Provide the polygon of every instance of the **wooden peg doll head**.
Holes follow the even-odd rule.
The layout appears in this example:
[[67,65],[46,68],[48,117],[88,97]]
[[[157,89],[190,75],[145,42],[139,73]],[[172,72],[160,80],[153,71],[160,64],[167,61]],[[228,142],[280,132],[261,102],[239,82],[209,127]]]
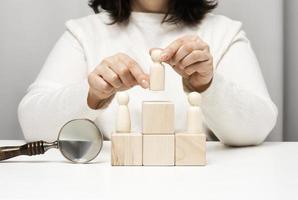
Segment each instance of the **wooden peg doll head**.
[[193,106],[200,106],[201,104],[201,95],[197,92],[192,92],[188,94],[188,100],[190,105]]
[[128,105],[129,99],[129,97],[127,93],[125,92],[119,92],[117,95],[117,100],[119,105]]
[[160,49],[154,49],[152,50],[150,55],[153,62],[160,62],[160,58],[162,53],[162,50]]

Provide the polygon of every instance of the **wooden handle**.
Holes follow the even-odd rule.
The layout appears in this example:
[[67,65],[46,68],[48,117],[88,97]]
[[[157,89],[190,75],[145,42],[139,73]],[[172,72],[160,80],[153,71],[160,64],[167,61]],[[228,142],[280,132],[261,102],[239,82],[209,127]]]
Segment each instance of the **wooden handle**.
[[29,143],[19,146],[14,146],[0,147],[0,161],[15,157],[21,155],[27,155],[29,156],[43,154],[45,153],[44,142],[42,141],[36,141],[38,142],[33,142]]

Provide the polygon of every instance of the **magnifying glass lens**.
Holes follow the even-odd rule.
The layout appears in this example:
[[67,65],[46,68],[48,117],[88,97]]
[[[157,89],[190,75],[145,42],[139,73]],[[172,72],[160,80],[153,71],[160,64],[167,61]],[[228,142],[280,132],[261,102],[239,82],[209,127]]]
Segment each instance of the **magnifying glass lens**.
[[97,127],[92,121],[84,119],[79,119],[77,120],[73,120],[64,125],[61,130],[59,134],[58,141],[59,148],[64,157],[73,162],[80,163],[84,163],[88,162],[92,160],[97,156],[101,149],[103,140],[102,135]]

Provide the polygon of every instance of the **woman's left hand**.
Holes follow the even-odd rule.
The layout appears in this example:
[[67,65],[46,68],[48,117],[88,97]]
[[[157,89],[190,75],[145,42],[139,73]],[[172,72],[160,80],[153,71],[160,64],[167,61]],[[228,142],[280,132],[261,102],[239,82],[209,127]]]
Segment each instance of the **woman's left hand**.
[[180,38],[174,41],[168,46],[164,49],[161,55],[160,60],[163,62],[167,63],[173,67],[173,69],[183,77],[183,81],[189,89],[194,90],[198,92],[202,92],[206,90],[210,86],[213,76],[213,58],[210,53],[209,46],[197,36],[193,35],[189,35]]

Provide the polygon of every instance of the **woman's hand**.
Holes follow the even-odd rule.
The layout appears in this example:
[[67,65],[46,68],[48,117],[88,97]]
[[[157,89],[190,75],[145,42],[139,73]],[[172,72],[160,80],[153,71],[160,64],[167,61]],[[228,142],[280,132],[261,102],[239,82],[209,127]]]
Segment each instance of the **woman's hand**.
[[129,89],[137,85],[141,85],[144,89],[149,87],[149,79],[148,75],[144,73],[139,65],[131,58],[125,54],[120,53],[113,56],[105,58],[89,75],[88,80],[90,88],[87,101],[90,108],[94,109],[98,109],[105,105],[107,101],[111,100],[114,95],[117,91],[121,91]]
[[160,60],[167,63],[173,67],[175,71],[183,77],[183,81],[190,90],[194,90],[198,92],[202,92],[206,90],[210,86],[213,76],[213,59],[210,53],[208,44],[203,41],[197,36],[184,36],[172,42],[169,46],[164,49],[161,55]]

